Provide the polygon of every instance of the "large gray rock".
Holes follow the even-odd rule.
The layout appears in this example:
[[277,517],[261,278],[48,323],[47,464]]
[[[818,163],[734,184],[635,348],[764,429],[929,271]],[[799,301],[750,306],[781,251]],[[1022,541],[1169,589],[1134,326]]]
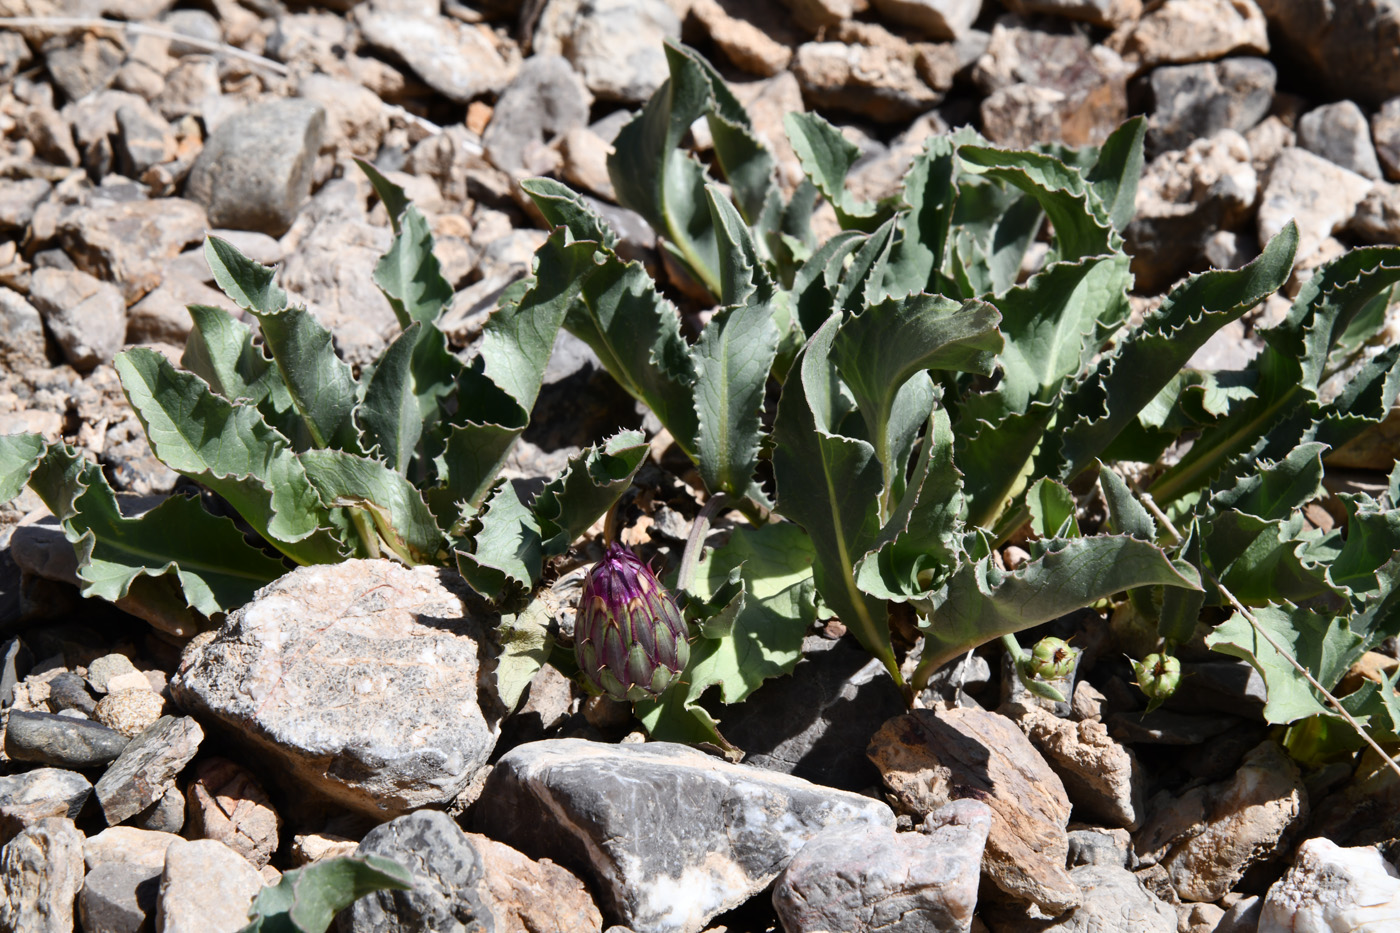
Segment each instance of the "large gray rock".
[[257,870],[241,856],[220,842],[206,839],[174,843],[166,850],[156,910],[156,928],[163,933],[235,933],[247,925],[249,905],[263,886],[263,879]]
[[149,869],[133,862],[108,862],[88,872],[78,899],[78,914],[84,933],[140,933],[154,916],[160,881],[160,869]]
[[666,0],[554,0],[542,14],[533,39],[534,54],[560,54],[569,59],[592,93],[600,99],[629,104],[641,103],[670,76],[663,49],[665,39],[678,40],[681,34],[681,22]]
[[1315,108],[1299,118],[1297,130],[1299,146],[1351,171],[1373,180],[1381,179],[1380,166],[1372,140],[1370,127],[1363,111],[1353,101],[1340,101]]
[[1261,0],[1260,5],[1279,38],[1279,44],[1303,61],[1311,75],[1321,79],[1330,91],[1338,95],[1374,105],[1400,94],[1400,5],[1394,0]]
[[380,817],[451,801],[486,763],[495,741],[499,712],[481,707],[480,681],[488,647],[484,626],[464,609],[465,584],[455,573],[428,567],[409,569],[395,562],[354,560],[335,565],[303,567],[262,589],[252,601],[234,613],[214,638],[191,644],[170,687],[181,707],[218,722],[227,732],[280,761],[293,783],[311,787],[355,809]]
[[33,273],[30,297],[60,346],[69,364],[83,373],[102,363],[110,362],[123,345],[126,328],[126,305],[121,288],[77,270],[42,268]]
[[186,195],[206,208],[211,226],[257,231],[278,237],[288,229],[310,191],[313,167],[325,132],[326,110],[312,100],[284,99],[258,104],[227,119],[212,133],[190,171]]
[[1299,847],[1292,866],[1284,877],[1270,888],[1259,919],[1258,933],[1289,933],[1294,930],[1315,933],[1366,933],[1400,928],[1400,873],[1373,847],[1342,848],[1326,838],[1307,839]]
[[204,735],[198,723],[189,717],[164,716],[133,739],[97,782],[94,790],[109,824],[114,825],[126,821],[159,800],[170,789],[179,773],[195,754]]
[[1149,120],[1147,143],[1152,153],[1184,148],[1194,139],[1212,136],[1224,128],[1243,133],[1264,118],[1272,104],[1277,77],[1277,70],[1269,60],[1240,56],[1218,62],[1159,67],[1149,77],[1155,105]]
[[502,757],[491,774],[474,816],[483,832],[537,858],[547,857],[591,880],[609,918],[641,933],[698,933],[714,915],[739,904],[765,888],[803,845],[824,829],[842,825],[852,832],[869,827],[893,827],[893,813],[880,801],[819,786],[788,776],[730,764],[676,744],[608,745],[564,738],[522,745]]
[[499,92],[511,81],[519,62],[503,56],[487,27],[483,25],[465,24],[444,16],[427,18],[390,12],[372,12],[358,18],[366,42],[400,57],[425,83],[450,100],[462,104],[486,94]]
[[773,903],[785,930],[793,932],[826,930],[864,933],[965,933],[970,930],[977,901],[981,857],[991,823],[991,810],[978,800],[957,800],[928,816],[921,833],[896,833],[884,826],[858,830],[838,826],[817,836],[797,853],[774,884]]
[[537,863],[503,844],[478,835],[464,833],[452,819],[440,811],[421,810],[378,827],[365,836],[355,854],[388,857],[407,868],[414,880],[411,890],[375,892],[355,902],[339,919],[340,933],[376,933],[399,930],[553,930],[595,933],[602,930],[602,918],[580,881],[566,870],[549,862]]
[[0,929],[9,933],[72,933],[74,920],[73,910],[75,901],[84,879],[83,836],[70,819],[62,817],[48,817],[27,828],[0,849]]
[[1089,864],[1076,867],[1068,873],[1081,891],[1081,905],[1051,921],[1004,916],[995,906],[988,911],[988,921],[998,933],[1119,933],[1177,933],[1178,915],[1175,909],[1152,893],[1136,875],[1120,866],[1104,864]]
[[592,95],[564,57],[536,55],[527,60],[515,78],[501,95],[483,137],[483,144],[490,160],[505,172],[530,172],[535,147],[541,148],[570,130],[587,126]]
[[1301,148],[1288,147],[1275,160],[1261,196],[1257,217],[1258,234],[1261,244],[1278,233],[1290,219],[1296,221],[1299,230],[1298,263],[1305,263],[1317,252],[1328,237],[1346,227],[1373,184],[1370,180]]
[[130,741],[124,736],[96,722],[38,712],[13,710],[9,713],[5,733],[5,753],[14,760],[34,762],[66,768],[85,768],[98,767],[115,761]]
[[0,842],[6,842],[27,827],[45,818],[57,816],[75,819],[93,790],[90,782],[80,774],[67,770],[51,768],[40,768],[0,778]]
[[174,197],[148,201],[97,202],[66,214],[57,227],[63,247],[79,269],[121,288],[128,306],[160,284],[163,262],[179,254],[187,245],[201,240],[210,224],[203,208],[189,200]]

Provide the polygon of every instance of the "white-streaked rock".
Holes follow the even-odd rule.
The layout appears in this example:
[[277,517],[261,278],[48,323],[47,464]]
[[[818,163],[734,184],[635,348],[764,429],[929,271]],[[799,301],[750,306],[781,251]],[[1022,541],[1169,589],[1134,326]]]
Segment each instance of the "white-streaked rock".
[[1284,877],[1270,888],[1260,918],[1258,933],[1386,933],[1400,928],[1400,873],[1373,847],[1342,848],[1322,836],[1305,841],[1300,845],[1292,867]]

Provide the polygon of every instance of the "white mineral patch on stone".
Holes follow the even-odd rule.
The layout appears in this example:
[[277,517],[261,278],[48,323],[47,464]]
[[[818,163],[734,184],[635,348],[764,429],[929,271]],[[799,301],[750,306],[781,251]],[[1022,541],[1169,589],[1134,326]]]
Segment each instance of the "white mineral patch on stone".
[[1400,929],[1400,874],[1372,847],[1342,848],[1325,838],[1308,839],[1300,846],[1293,866],[1285,876],[1270,889],[1261,916],[1257,933],[1386,933]]

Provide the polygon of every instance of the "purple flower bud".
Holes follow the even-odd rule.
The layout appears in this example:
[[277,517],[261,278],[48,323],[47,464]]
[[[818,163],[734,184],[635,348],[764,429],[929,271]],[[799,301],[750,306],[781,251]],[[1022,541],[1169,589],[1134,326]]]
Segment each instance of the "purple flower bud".
[[575,625],[575,654],[582,676],[591,687],[615,699],[636,701],[656,698],[668,687],[689,661],[688,630],[675,601],[647,566],[626,547],[613,543],[585,579]]

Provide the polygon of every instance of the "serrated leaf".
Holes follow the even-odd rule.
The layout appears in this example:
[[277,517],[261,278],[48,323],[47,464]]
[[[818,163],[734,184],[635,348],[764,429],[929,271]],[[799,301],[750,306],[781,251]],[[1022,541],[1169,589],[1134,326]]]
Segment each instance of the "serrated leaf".
[[682,48],[709,78],[712,101],[706,116],[711,133],[715,154],[725,178],[733,192],[738,209],[748,224],[756,227],[765,208],[777,194],[775,181],[776,161],[754,134],[749,115],[715,69],[699,54],[682,46]]
[[896,222],[894,218],[889,218],[865,239],[853,255],[849,267],[845,271],[836,292],[835,305],[849,314],[856,314],[869,304],[886,300],[887,296],[883,292],[887,266],[893,245]]
[[30,477],[30,485],[59,520],[78,557],[78,575],[83,595],[115,602],[126,596],[139,577],[174,575],[188,605],[206,616],[234,609],[251,599],[255,591],[285,573],[282,563],[248,544],[233,520],[206,512],[196,500],[175,495],[136,519],[122,516],[114,493],[97,465],[81,459],[71,447],[51,446]]
[[415,486],[404,477],[383,464],[354,454],[333,450],[313,450],[299,455],[306,474],[324,502],[329,506],[364,509],[369,513],[381,537],[394,553],[411,566],[422,563],[440,563],[447,558],[447,542]]
[[[1329,604],[1340,610],[1346,602],[1328,583],[1325,566],[1311,557],[1301,514],[1282,520],[1265,520],[1233,510],[1227,510],[1212,517],[1205,541],[1206,551],[1210,564],[1224,569],[1218,571],[1222,582],[1243,604],[1255,606],[1284,598],[1298,604],[1321,598],[1319,605]],[[1224,553],[1219,557],[1215,556],[1216,549]]]
[[[1158,624],[1158,633],[1168,647],[1185,644],[1193,638],[1206,594],[1200,591],[1177,587],[1166,587],[1163,591]],[[1194,568],[1205,580],[1201,540],[1203,533],[1198,520],[1194,519],[1187,531],[1187,537],[1179,546],[1179,559]]]
[[1132,492],[1123,478],[1105,464],[1100,463],[1099,468],[1100,485],[1108,511],[1109,523],[1115,533],[1128,535],[1146,541],[1155,541],[1157,533],[1156,523],[1147,509]]
[[972,424],[960,423],[955,439],[956,463],[963,476],[968,505],[968,521],[970,525],[992,528],[1006,508],[1022,489],[1032,466],[1032,458],[1056,414],[1055,409],[1048,404],[1032,403],[1026,413],[1011,413],[995,423],[979,420]]
[[265,887],[255,897],[249,911],[251,922],[239,933],[325,933],[337,913],[365,895],[380,890],[413,890],[415,878],[406,868],[393,860],[377,856],[352,855],[326,859],[283,873],[277,884]]
[[360,446],[372,456],[376,456],[397,472],[406,474],[422,434],[423,422],[419,401],[414,389],[411,371],[412,358],[423,324],[414,320],[389,346],[379,360],[366,386],[364,400],[355,410],[355,418],[361,433]]
[[410,203],[403,188],[388,179],[372,164],[356,157],[355,162],[365,174],[383,205],[393,233],[397,236],[401,232],[400,218]]
[[804,334],[809,338],[830,317],[835,307],[836,293],[846,257],[863,243],[865,237],[857,231],[842,231],[823,244],[812,255],[795,273],[791,293],[791,304]]
[[303,307],[266,312],[254,310],[265,341],[294,405],[304,421],[315,445],[322,448],[329,447],[348,452],[359,452],[358,433],[352,417],[359,389],[349,366],[336,355],[331,334]]
[[373,278],[394,311],[401,327],[406,329],[414,320],[425,325],[434,325],[453,296],[453,289],[442,273],[440,264],[433,252],[433,237],[426,220],[414,205],[408,204],[399,217],[394,221],[395,235],[388,250],[375,266]]
[[155,454],[168,467],[203,484],[227,500],[251,527],[280,551],[300,564],[331,563],[342,559],[340,544],[330,532],[328,512],[287,441],[266,424],[255,407],[232,403],[213,393],[199,377],[176,370],[161,353],[139,346],[119,353],[113,362],[127,398],[140,421]]
[[1348,517],[1345,542],[1340,552],[1327,569],[1328,579],[1334,586],[1345,587],[1355,601],[1370,601],[1384,593],[1386,587],[1376,573],[1400,552],[1400,510],[1380,507],[1374,503],[1364,503],[1356,497],[1343,494],[1339,497],[1345,505]]
[[835,314],[814,335],[799,356],[782,393],[774,429],[773,465],[778,489],[778,511],[807,530],[815,549],[814,579],[819,593],[866,650],[881,660],[898,683],[903,683],[891,645],[885,603],[861,592],[855,583],[855,563],[876,544],[880,529],[878,503],[885,482],[872,444],[836,433],[834,426],[841,405],[839,380],[829,354],[841,322]]
[[807,177],[834,209],[842,229],[872,230],[885,219],[879,216],[876,205],[856,199],[845,186],[846,176],[861,154],[859,148],[845,138],[837,128],[816,113],[790,112],[783,119],[789,141]]
[[544,217],[551,225],[567,227],[575,239],[594,241],[610,249],[615,248],[619,239],[611,227],[584,200],[582,196],[565,185],[549,178],[529,178],[519,182],[521,188],[529,195]]
[[961,174],[958,181],[958,197],[954,212],[952,244],[945,271],[963,298],[980,297],[990,293],[999,293],[1015,284],[1018,279],[1026,252],[1044,224],[1045,212],[1034,198],[1010,186],[1005,187],[988,179],[973,175]]
[[1076,515],[1076,502],[1072,493],[1066,486],[1051,479],[1043,477],[1032,484],[1026,495],[1032,529],[1040,538],[1074,538],[1080,535]]
[[601,516],[606,513],[631,484],[649,449],[643,434],[637,431],[621,431],[599,445],[591,446],[570,459],[564,471],[544,487],[532,502],[531,507],[538,521],[544,554],[562,554]]
[[726,492],[765,504],[767,498],[755,478],[762,432],[761,418],[768,375],[777,353],[779,335],[767,305],[745,305],[723,309],[711,319],[692,353],[697,377],[694,399],[697,422],[695,449],[701,475],[711,493]]
[[456,554],[459,571],[473,589],[491,601],[501,603],[521,592],[530,590],[538,579],[542,568],[542,551],[541,532],[534,514],[520,499],[511,482],[501,482],[487,500],[483,510],[476,520],[468,550],[458,550]]
[[760,260],[750,232],[736,209],[714,185],[706,187],[708,203],[717,238],[720,282],[720,300],[722,305],[762,304],[772,300],[774,289],[772,281]]
[[47,444],[38,433],[0,435],[0,504],[7,503],[16,497],[28,482],[31,474],[44,456]]
[[287,293],[274,283],[276,268],[264,266],[248,258],[231,243],[219,237],[207,236],[204,243],[203,252],[217,285],[239,307],[255,313],[275,313],[285,309],[287,302]]
[[1101,535],[1053,542],[1049,552],[1011,572],[999,571],[989,557],[963,563],[931,602],[926,621],[920,623],[926,644],[919,668],[926,676],[943,664],[992,639],[1040,624],[1119,592],[1140,586],[1159,585],[1200,589],[1192,568],[1176,565],[1156,546],[1130,537]]
[[494,677],[497,693],[505,710],[512,712],[516,709],[526,689],[548,659],[554,644],[550,631],[552,614],[546,603],[537,597],[518,613],[503,614],[495,629],[495,636],[500,648],[494,671]]
[[[1362,639],[1351,631],[1345,621],[1292,606],[1267,605],[1255,608],[1252,613],[1259,624],[1275,641],[1330,691],[1349,667],[1365,651]],[[1283,724],[1314,715],[1331,713],[1331,708],[1284,657],[1238,612],[1206,637],[1206,644],[1214,650],[1248,661],[1264,678],[1268,694],[1263,714],[1268,723]]]
[[1136,207],[1136,194],[1143,167],[1144,157],[1143,147],[1146,129],[1146,118],[1139,116],[1130,119],[1118,127],[1104,142],[1093,165],[1083,174],[1090,188],[1101,204],[1105,214],[1116,230],[1122,231],[1133,218]]

